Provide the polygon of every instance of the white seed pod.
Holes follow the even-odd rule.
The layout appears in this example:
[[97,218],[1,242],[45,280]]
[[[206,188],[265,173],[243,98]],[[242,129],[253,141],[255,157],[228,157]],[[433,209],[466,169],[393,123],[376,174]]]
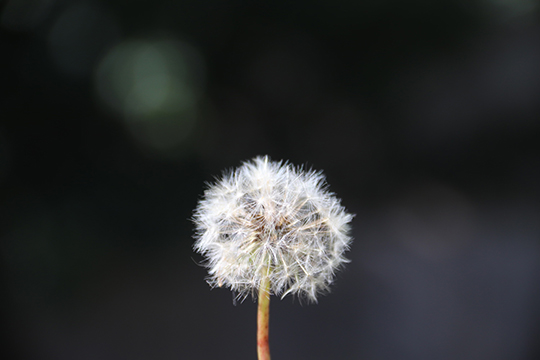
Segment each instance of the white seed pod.
[[336,197],[327,190],[324,176],[319,172],[307,171],[282,162],[271,162],[266,155],[244,163],[234,171],[227,173],[215,183],[210,185],[199,202],[193,218],[196,228],[194,249],[205,257],[209,275],[207,281],[212,286],[225,286],[238,293],[238,297],[244,299],[247,295],[256,293],[262,281],[267,277],[270,281],[270,293],[283,297],[288,294],[298,295],[316,302],[318,293],[327,291],[337,269],[348,261],[343,254],[349,247],[352,239],[349,235],[349,224],[354,216],[347,213]]

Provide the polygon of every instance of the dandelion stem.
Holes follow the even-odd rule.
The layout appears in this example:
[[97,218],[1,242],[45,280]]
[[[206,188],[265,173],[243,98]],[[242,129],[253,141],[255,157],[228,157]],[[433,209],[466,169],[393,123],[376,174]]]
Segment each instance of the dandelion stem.
[[261,282],[259,289],[258,300],[257,332],[257,342],[258,360],[270,360],[269,337],[269,323],[270,283],[269,277],[265,276]]

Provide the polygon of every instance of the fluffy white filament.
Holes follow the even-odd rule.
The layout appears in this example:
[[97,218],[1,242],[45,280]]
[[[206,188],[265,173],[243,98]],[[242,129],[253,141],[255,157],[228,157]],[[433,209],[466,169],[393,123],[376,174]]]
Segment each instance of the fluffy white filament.
[[268,276],[270,280],[270,293],[276,295],[296,294],[315,301],[318,294],[327,290],[333,280],[335,272],[345,262],[344,253],[350,247],[349,223],[354,216],[347,213],[336,197],[326,189],[324,176],[320,172],[306,171],[283,162],[271,162],[268,157],[258,157],[224,176],[206,190],[195,211],[194,220],[196,231],[194,249],[206,257],[209,274],[208,283],[213,286],[226,286],[238,293],[241,299],[252,293],[256,293],[262,280]]

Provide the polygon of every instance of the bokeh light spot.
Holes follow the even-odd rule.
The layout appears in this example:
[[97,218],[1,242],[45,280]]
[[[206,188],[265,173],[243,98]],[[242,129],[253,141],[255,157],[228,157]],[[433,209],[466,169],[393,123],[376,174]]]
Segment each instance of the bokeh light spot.
[[69,5],[59,16],[52,27],[48,35],[49,51],[51,58],[61,72],[76,77],[86,76],[90,74],[95,64],[106,50],[118,39],[120,32],[116,23],[105,8],[95,3],[84,1]]
[[32,30],[39,26],[49,15],[57,0],[8,0],[5,4],[3,10],[0,7],[0,24],[7,29],[14,31],[25,31]]
[[188,44],[170,39],[158,39],[156,40],[133,40],[120,43],[105,56],[97,68],[95,77],[97,98],[109,109],[120,115],[131,134],[144,146],[162,153],[168,153],[184,145],[192,133],[197,117],[197,109],[202,93],[204,81],[204,63],[199,52]]
[[155,47],[150,45],[135,54],[133,69],[133,74],[134,82],[131,90],[126,100],[126,112],[136,115],[139,113],[143,114],[158,110],[166,101],[170,86],[169,76],[170,70],[165,59],[163,54]]

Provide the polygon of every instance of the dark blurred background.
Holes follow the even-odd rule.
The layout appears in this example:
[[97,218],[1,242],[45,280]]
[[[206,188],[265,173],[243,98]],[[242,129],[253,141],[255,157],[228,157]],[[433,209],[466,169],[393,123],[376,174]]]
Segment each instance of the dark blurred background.
[[245,160],[263,154],[324,170],[332,189],[356,217],[353,224],[354,245],[348,255],[352,261],[337,277],[332,293],[310,306],[291,298],[271,300],[271,348],[274,359],[472,359],[540,359],[540,61],[540,4],[534,0],[240,1],[7,0],[0,4],[0,217],[2,285],[1,318],[3,359],[255,359],[256,306],[251,300],[235,305],[230,290],[209,290],[199,255],[193,253],[191,215],[207,181]]

